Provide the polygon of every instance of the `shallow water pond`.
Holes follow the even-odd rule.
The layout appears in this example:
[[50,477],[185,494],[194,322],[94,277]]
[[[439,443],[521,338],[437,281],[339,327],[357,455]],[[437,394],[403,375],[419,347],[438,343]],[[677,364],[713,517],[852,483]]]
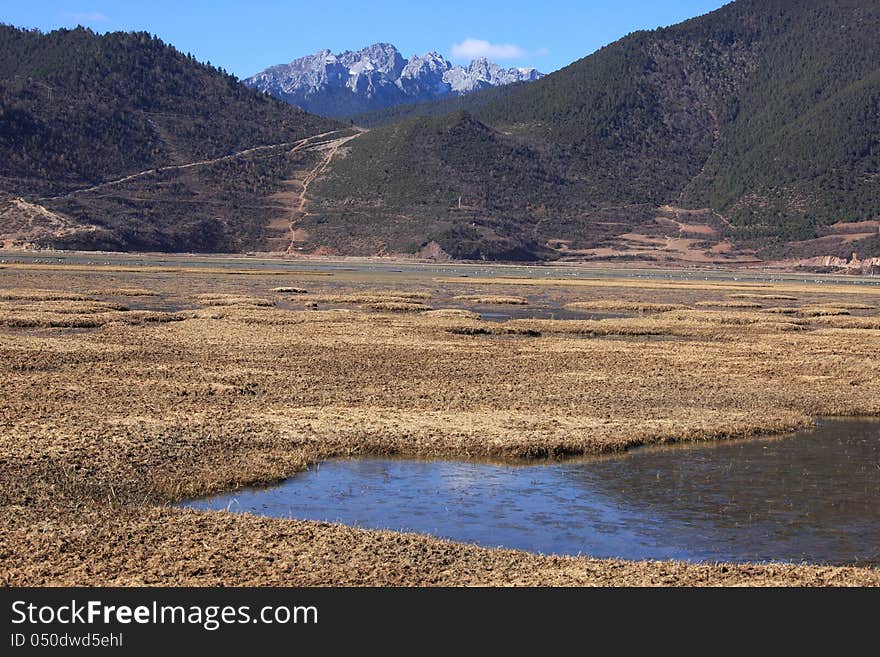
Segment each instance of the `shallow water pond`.
[[840,564],[880,564],[880,420],[826,420],[815,429],[784,437],[687,446],[644,448],[618,457],[525,465],[370,458],[326,461],[271,488],[246,490],[183,504],[198,509],[224,509],[279,517],[336,521],[361,527],[416,531],[492,547],[502,546],[535,552],[635,559],[681,559],[699,561],[803,561]]

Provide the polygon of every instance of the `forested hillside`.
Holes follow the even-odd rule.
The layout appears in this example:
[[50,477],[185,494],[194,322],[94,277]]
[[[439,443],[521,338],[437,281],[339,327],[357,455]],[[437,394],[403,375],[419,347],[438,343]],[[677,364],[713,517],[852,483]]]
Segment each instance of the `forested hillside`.
[[[436,105],[411,106],[362,117],[364,125],[381,125],[390,118],[409,117],[401,124],[375,128],[369,139],[361,139],[316,193],[323,194],[328,213],[343,198],[349,217],[407,216],[424,225],[423,239],[436,239],[449,253],[462,253],[461,242],[484,241],[482,256],[496,257],[498,242],[540,256],[557,241],[574,250],[609,247],[608,215],[612,215],[619,232],[652,238],[659,234],[650,208],[664,205],[703,210],[724,226],[715,235],[769,255],[790,252],[790,243],[818,238],[837,222],[876,220],[880,212],[880,4],[869,0],[740,0],[706,15],[666,29],[634,33],[537,82],[507,89],[482,92]],[[482,125],[470,141],[461,135],[461,111]],[[852,248],[849,240],[830,245],[839,252]],[[539,158],[511,156],[520,150],[541,154]],[[422,115],[455,110],[444,119]],[[354,202],[374,209],[353,212]],[[457,209],[459,194],[468,210]],[[492,148],[474,148],[488,139]],[[367,181],[359,173],[373,171]]]
[[295,141],[341,127],[338,123],[306,113],[249,89],[222,70],[200,63],[146,33],[112,33],[100,36],[84,28],[43,33],[0,25],[0,191],[36,202],[74,222],[94,227],[87,232],[72,230],[50,239],[53,244],[63,246],[181,250],[237,250],[258,245],[265,221],[252,206],[275,188],[287,164],[243,158],[208,167],[164,171],[162,175],[136,180],[137,190],[123,184],[91,193],[54,199],[69,192],[143,171],[226,156],[250,148]]

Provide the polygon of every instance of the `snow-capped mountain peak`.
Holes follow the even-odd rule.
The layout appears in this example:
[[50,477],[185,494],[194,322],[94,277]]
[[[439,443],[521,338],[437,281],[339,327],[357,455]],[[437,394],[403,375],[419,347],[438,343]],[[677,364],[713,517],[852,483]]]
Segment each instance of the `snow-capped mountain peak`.
[[273,66],[246,80],[246,84],[310,111],[329,116],[342,117],[365,111],[466,93],[487,87],[539,79],[543,75],[533,68],[504,68],[483,58],[474,60],[466,67],[453,65],[439,53],[433,51],[405,59],[393,44],[377,43],[360,50],[335,54],[326,49],[286,64]]

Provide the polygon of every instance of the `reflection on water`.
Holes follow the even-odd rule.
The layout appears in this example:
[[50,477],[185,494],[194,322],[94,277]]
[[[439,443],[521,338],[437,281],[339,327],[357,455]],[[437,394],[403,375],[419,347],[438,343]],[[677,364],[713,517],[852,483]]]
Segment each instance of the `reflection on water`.
[[494,547],[503,546],[545,553],[576,554],[633,559],[681,559],[705,561],[802,561],[844,564],[880,564],[880,422],[869,420],[833,420],[793,437],[730,442],[722,444],[642,449],[621,457],[526,466],[464,462],[369,459],[328,461],[273,488],[239,492],[183,505],[205,509],[226,509],[274,516],[335,521],[364,527],[411,530]]

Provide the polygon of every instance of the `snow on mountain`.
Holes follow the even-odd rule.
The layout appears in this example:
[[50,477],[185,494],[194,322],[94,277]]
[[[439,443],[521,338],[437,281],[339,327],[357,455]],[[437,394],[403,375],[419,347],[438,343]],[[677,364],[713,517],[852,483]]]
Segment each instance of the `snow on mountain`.
[[273,66],[246,80],[246,84],[311,112],[334,117],[345,117],[356,113],[408,103],[430,100],[454,94],[463,94],[491,86],[536,80],[544,75],[533,68],[504,68],[483,58],[474,60],[466,67],[454,66],[436,51],[405,59],[392,44],[378,43],[358,51],[347,51],[337,54],[324,50],[285,64]]
[[444,79],[454,92],[461,94],[492,86],[498,86],[517,82],[538,80],[543,75],[533,68],[514,68],[506,69],[484,58],[480,58],[472,61],[466,69],[459,67],[450,68],[444,75]]

